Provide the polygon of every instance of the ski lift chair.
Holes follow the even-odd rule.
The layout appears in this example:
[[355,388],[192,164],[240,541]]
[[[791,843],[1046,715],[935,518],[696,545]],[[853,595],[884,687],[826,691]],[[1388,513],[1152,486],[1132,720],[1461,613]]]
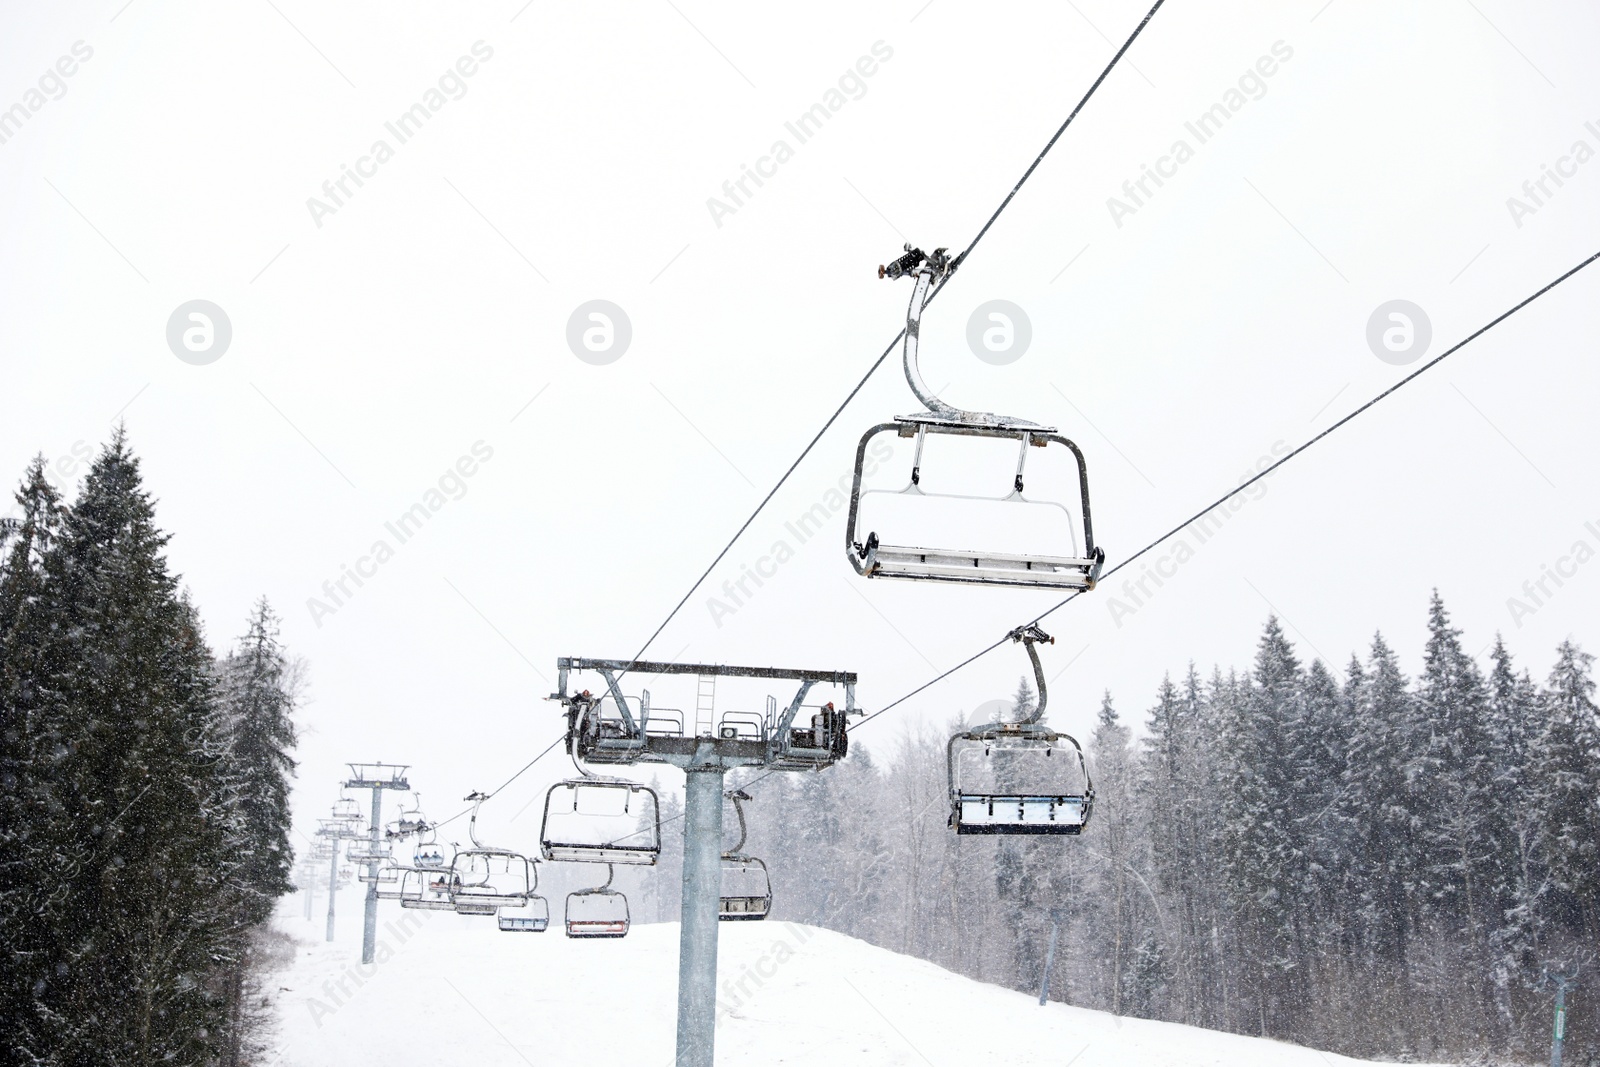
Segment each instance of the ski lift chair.
[[587,862],[632,865],[654,865],[660,853],[660,822],[658,797],[652,789],[634,782],[612,778],[586,777],[556,783],[547,794],[541,832],[541,856],[548,861]]
[[740,826],[740,838],[732,849],[722,854],[719,908],[719,921],[760,920],[766,918],[772,907],[771,883],[767,868],[762,860],[742,854],[747,836],[747,825],[742,805],[752,797],[742,790],[734,790],[725,794],[734,804]]
[[431,825],[420,808],[420,795],[414,793],[412,807],[403,808],[397,817],[385,827],[385,836],[390,839],[394,839],[423,834],[431,829]]
[[450,898],[459,914],[491,915],[501,907],[519,907],[525,903],[532,890],[532,864],[524,855],[510,850],[482,845],[476,837],[476,817],[486,794],[475,792],[465,799],[475,802],[468,828],[473,847],[457,851],[449,869]]
[[396,866],[384,869],[393,872],[393,876],[389,879],[379,881],[376,894],[378,899],[387,900],[402,900],[407,875],[417,869],[410,867]]
[[368,865],[360,868],[357,872],[357,879],[364,883],[376,882],[382,887],[399,882],[401,868],[387,865],[380,866]]
[[566,901],[565,922],[566,933],[569,938],[592,939],[614,939],[626,936],[630,926],[630,912],[625,894],[610,888],[614,875],[614,867],[608,865],[608,877],[603,885],[593,888],[576,891],[569,894]]
[[352,863],[357,864],[386,863],[392,858],[392,854],[386,846],[380,845],[375,845],[367,839],[353,839],[347,850],[346,858]]
[[359,823],[363,818],[358,803],[352,798],[341,796],[335,802],[332,809],[332,819],[347,823]]
[[498,914],[498,927],[501,932],[518,932],[541,933],[548,929],[550,916],[548,901],[543,897],[530,892],[523,905],[515,909],[502,908]]
[[525,856],[508,850],[489,847],[477,847],[475,842],[475,847],[458,851],[450,867],[450,890],[452,899],[457,906],[517,907],[525,902],[531,890],[531,865]]
[[411,868],[402,872],[399,900],[402,909],[437,911],[454,911],[455,907],[450,894],[450,873],[448,869],[433,869]]
[[1081,747],[1069,734],[1056,732],[1041,722],[1047,705],[1047,687],[1034,643],[1054,641],[1034,624],[1012,631],[1011,639],[1024,643],[1034,670],[1038,691],[1038,706],[1012,722],[1005,719],[954,735],[946,750],[951,808],[950,822],[957,834],[1016,835],[1077,835],[1089,823],[1095,791]]
[[[942,248],[929,255],[906,244],[906,255],[879,270],[880,277],[912,276],[915,282],[904,331],[904,370],[911,389],[927,410],[872,427],[863,435],[858,447],[845,534],[847,557],[858,574],[868,576],[972,584],[1076,590],[1092,589],[1099,578],[1105,553],[1094,545],[1085,460],[1077,446],[1053,428],[1013,417],[958,409],[938,399],[922,380],[918,363],[920,316],[930,296],[959,265],[960,256],[950,258]],[[887,543],[873,530],[862,539],[858,532],[862,499],[874,495],[992,502],[1014,507],[1047,506],[1062,512],[1069,532],[1055,552],[1043,554],[980,550],[966,546],[928,547]],[[1020,449],[1012,482],[1001,495],[977,496],[930,491],[921,487],[924,445],[929,435],[1014,441]],[[1024,496],[1024,469],[1030,447],[1064,446],[1077,461],[1078,499],[1031,499]],[[861,489],[868,446],[875,436],[892,430],[903,438],[915,438],[915,454],[908,484],[898,491]]]

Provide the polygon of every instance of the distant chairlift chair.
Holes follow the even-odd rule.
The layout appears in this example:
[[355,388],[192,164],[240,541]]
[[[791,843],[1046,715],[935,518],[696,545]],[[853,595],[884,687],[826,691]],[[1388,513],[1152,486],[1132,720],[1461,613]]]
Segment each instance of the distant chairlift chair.
[[955,734],[948,743],[947,756],[951,810],[950,822],[957,834],[1018,835],[1077,835],[1089,823],[1095,793],[1087,764],[1078,741],[1043,724],[1048,694],[1035,643],[1054,641],[1034,624],[1012,631],[1011,640],[1025,644],[1038,687],[1038,706],[1014,721],[999,721]]
[[[960,257],[948,257],[944,248],[929,255],[908,245],[904,256],[878,271],[881,278],[913,277],[915,283],[904,332],[904,370],[912,391],[927,410],[872,427],[860,438],[845,533],[847,557],[857,573],[869,578],[884,577],[957,583],[1079,590],[1092,589],[1100,576],[1105,554],[1093,541],[1086,467],[1081,450],[1053,428],[1013,417],[958,409],[938,399],[922,380],[918,363],[920,316],[929,297],[959,264]],[[1064,513],[1071,535],[1054,554],[985,551],[970,546],[920,547],[883,542],[876,531],[859,536],[860,507],[865,497],[889,493],[910,498],[939,497],[1020,506],[1049,506]],[[929,435],[1016,441],[1020,450],[1009,491],[997,496],[975,496],[929,491],[922,487],[923,449]],[[1034,500],[1023,497],[1024,469],[1030,447],[1044,447],[1058,443],[1075,456],[1078,477],[1077,500]],[[909,483],[900,490],[862,490],[868,445],[876,435],[891,431],[916,441]]]
[[566,934],[569,938],[590,939],[614,939],[626,936],[630,927],[630,914],[626,895],[610,888],[614,875],[614,867],[608,864],[608,878],[598,887],[571,892],[567,897],[565,919]]
[[751,799],[750,795],[742,790],[732,790],[725,795],[734,803],[740,829],[740,837],[734,847],[721,855],[721,885],[719,905],[719,921],[761,920],[767,918],[772,906],[772,891],[770,877],[766,866],[762,860],[742,854],[747,836],[747,826],[742,803]]
[[450,883],[451,871],[447,868],[413,868],[403,869],[399,894],[401,908],[411,910],[444,911],[456,910],[450,894]]

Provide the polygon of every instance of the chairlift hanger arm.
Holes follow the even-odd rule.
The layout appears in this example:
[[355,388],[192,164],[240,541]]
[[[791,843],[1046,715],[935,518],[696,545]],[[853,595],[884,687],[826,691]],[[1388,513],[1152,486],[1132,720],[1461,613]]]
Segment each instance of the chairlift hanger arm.
[[747,825],[745,815],[743,811],[743,802],[751,799],[751,795],[741,790],[736,789],[723,794],[733,802],[738,820],[740,836],[737,843],[731,850],[727,850],[722,853],[722,859],[732,859],[741,856],[747,837]]

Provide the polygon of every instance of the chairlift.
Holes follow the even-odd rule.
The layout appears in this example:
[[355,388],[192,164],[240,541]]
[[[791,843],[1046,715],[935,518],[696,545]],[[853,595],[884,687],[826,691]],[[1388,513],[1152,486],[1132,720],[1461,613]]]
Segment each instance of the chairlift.
[[388,823],[385,829],[385,836],[390,839],[394,839],[429,833],[433,828],[420,808],[420,794],[414,793],[411,807],[402,809],[397,818]]
[[401,867],[386,865],[366,865],[358,868],[356,876],[359,881],[365,883],[375,882],[382,886],[398,883],[401,872]]
[[742,854],[747,837],[747,826],[742,804],[752,799],[748,793],[736,789],[725,794],[734,804],[740,828],[740,837],[734,847],[721,855],[721,883],[719,905],[719,921],[762,920],[770,913],[772,903],[771,881],[764,861]]
[[[1053,428],[1014,417],[957,409],[936,397],[920,376],[918,353],[921,315],[930,296],[958,266],[961,256],[950,257],[942,247],[929,254],[906,244],[906,255],[879,270],[879,277],[915,279],[904,332],[904,370],[911,389],[927,410],[872,427],[863,435],[858,446],[845,536],[847,556],[856,572],[864,576],[960,583],[1076,590],[1093,589],[1100,575],[1105,553],[1094,545],[1085,460],[1079,448]],[[1051,553],[977,550],[966,546],[922,547],[883,541],[875,530],[858,536],[862,500],[870,496],[937,498],[1060,511],[1068,532]],[[922,486],[924,448],[930,435],[1014,441],[1019,449],[1015,469],[1004,492],[994,495],[972,495],[933,491]],[[1076,459],[1078,499],[1024,497],[1024,471],[1030,448],[1053,445],[1063,446]],[[916,441],[908,484],[900,490],[862,489],[868,447],[874,436],[891,431]],[[1010,531],[1019,513],[1012,510],[1010,519],[992,526],[993,531]]]
[[334,802],[332,810],[332,819],[347,823],[359,823],[363,818],[357,800],[342,795]]
[[565,924],[567,937],[595,939],[625,937],[630,927],[630,912],[625,894],[610,888],[614,875],[614,867],[608,863],[608,877],[602,885],[594,888],[575,891],[569,894],[566,901]]
[[403,866],[393,866],[379,869],[383,871],[392,872],[391,877],[379,879],[375,896],[381,900],[403,900],[407,878],[414,873],[419,873],[416,868]]
[[1032,623],[1011,632],[1012,641],[1023,643],[1032,665],[1038,690],[1038,706],[1013,721],[1007,718],[955,734],[947,747],[951,824],[957,834],[1018,835],[1078,835],[1088,823],[1093,807],[1094,789],[1085,757],[1076,739],[1042,724],[1047,702],[1047,686],[1034,644],[1054,640]]
[[517,909],[503,908],[498,912],[498,927],[501,932],[543,933],[548,929],[550,916],[548,902],[544,897],[530,893],[523,905]]
[[442,868],[448,865],[443,849],[435,843],[418,844],[413,852],[412,866],[419,868]]
[[558,782],[548,791],[541,830],[541,854],[546,861],[586,862],[631,865],[655,865],[660,852],[660,822],[658,797],[651,788],[628,780],[593,776],[584,771],[584,777]]
[[476,820],[479,808],[487,795],[475,792],[465,799],[475,802],[468,828],[473,847],[457,851],[449,869],[449,889],[452,902],[461,914],[488,914],[502,906],[519,907],[526,902],[533,886],[532,863],[522,854],[506,849],[483,845],[476,837]]
[[350,862],[357,865],[378,864],[387,864],[392,858],[392,854],[386,847],[373,845],[366,841],[354,841],[347,850],[346,858]]
[[403,909],[435,911],[455,911],[455,906],[451,898],[450,885],[450,871],[446,869],[409,868],[402,871],[402,876],[398,899]]

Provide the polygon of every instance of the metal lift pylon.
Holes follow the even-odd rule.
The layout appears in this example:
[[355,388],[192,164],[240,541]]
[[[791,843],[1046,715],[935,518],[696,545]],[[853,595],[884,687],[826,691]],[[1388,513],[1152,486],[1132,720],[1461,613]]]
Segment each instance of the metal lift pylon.
[[[410,792],[411,788],[406,776],[408,765],[391,765],[376,762],[372,763],[348,763],[352,775],[344,784],[345,788],[372,790],[366,866],[369,872],[365,902],[363,933],[362,964],[374,963],[375,952],[378,892],[377,869],[384,861],[381,857],[381,798],[383,790],[392,789]],[[331,935],[332,910],[330,906],[330,941]]]
[[[722,821],[726,771],[741,767],[764,767],[776,770],[820,770],[845,757],[848,747],[846,720],[855,709],[856,673],[563,657],[558,659],[558,689],[550,698],[561,703],[568,717],[567,746],[577,761],[617,765],[644,763],[673,765],[686,773],[676,1067],[713,1067],[718,933],[721,895]],[[718,677],[782,680],[800,683],[789,705],[757,719],[751,713],[731,713],[720,722],[709,705],[702,709]],[[624,674],[698,675],[692,734],[680,717],[652,713],[648,695],[631,705],[618,686]],[[845,708],[836,711],[830,701],[796,726],[806,695],[818,684],[843,687]],[[605,680],[603,695],[567,692],[572,671],[593,671]]]

